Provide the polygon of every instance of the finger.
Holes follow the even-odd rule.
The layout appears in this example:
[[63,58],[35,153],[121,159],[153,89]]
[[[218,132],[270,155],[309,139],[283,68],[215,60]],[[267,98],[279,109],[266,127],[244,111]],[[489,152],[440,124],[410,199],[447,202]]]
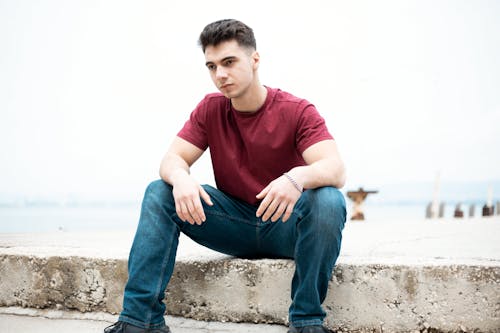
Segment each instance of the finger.
[[261,199],[265,197],[269,191],[270,189],[270,185],[267,186],[258,194],[256,196],[257,199]]
[[187,222],[191,224],[192,225],[196,224],[195,223],[195,221],[192,216],[189,210],[189,207],[188,209],[186,204],[185,206],[186,208],[184,212],[185,222]]
[[184,222],[184,219],[182,215],[181,204],[178,200],[175,200],[176,213],[179,218]]
[[178,202],[176,205],[176,211],[179,218],[184,222],[189,222],[188,215],[189,217],[188,211],[186,205],[182,202]]
[[271,218],[271,219],[272,222],[276,222],[283,214],[287,206],[287,203],[283,202],[282,201],[279,205]]
[[200,186],[200,195],[204,202],[211,206],[213,206],[213,202],[212,202],[210,197],[208,193],[206,192],[204,188]]
[[206,219],[206,218],[203,207],[199,198],[197,198],[194,203],[194,212],[198,218],[197,223],[199,224],[203,223]]
[[197,210],[196,210],[194,205],[192,201],[188,201],[187,206],[190,218],[190,222],[191,221],[199,225],[200,223],[201,225],[201,219],[198,214]]
[[264,222],[267,221],[276,210],[279,204],[279,203],[275,198],[269,205],[266,210],[263,216],[262,215],[262,219]]
[[262,214],[267,210],[268,206],[271,202],[271,197],[267,195],[266,195],[264,199],[260,204],[257,210],[256,215],[257,217],[261,217]]
[[282,222],[286,222],[290,217],[293,211],[293,209],[294,205],[290,204],[287,207],[282,219]]

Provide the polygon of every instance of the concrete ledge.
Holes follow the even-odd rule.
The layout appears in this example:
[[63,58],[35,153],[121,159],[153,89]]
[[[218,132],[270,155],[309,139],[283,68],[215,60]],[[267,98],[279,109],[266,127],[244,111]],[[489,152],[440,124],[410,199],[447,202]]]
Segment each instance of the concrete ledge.
[[[423,330],[433,328],[442,331],[455,331],[465,327],[488,332],[498,331],[500,324],[499,299],[500,267],[470,266],[452,265],[448,266],[354,265],[338,264],[329,286],[329,294],[324,304],[328,311],[327,324],[337,329],[352,331],[370,331],[374,330],[405,331]],[[282,260],[262,260],[250,261],[237,259],[214,262],[183,264],[175,273],[168,293],[169,309],[177,314],[203,320],[210,318],[220,321],[228,320],[285,323],[289,304],[290,283],[294,268],[293,262]]]
[[[367,225],[356,225],[346,228],[344,250],[329,285],[329,293],[324,303],[328,312],[327,325],[343,331],[362,332],[384,331],[401,332],[500,332],[500,264],[498,246],[499,222],[485,226],[485,232],[474,234],[467,228],[476,229],[480,225],[472,224],[459,233],[457,227],[446,239],[436,228],[430,238],[418,237],[418,243],[432,249],[432,256],[416,256],[422,249],[416,248],[405,255],[381,255],[393,240],[385,240]],[[23,236],[0,236],[0,306],[96,312],[118,313],[121,309],[123,287],[127,277],[126,256],[130,242],[124,241],[126,248],[105,252],[98,251],[110,242],[100,244],[96,237],[89,235],[92,245],[88,248],[70,234],[62,234],[30,239]],[[203,320],[286,324],[290,295],[290,283],[294,268],[293,260],[243,260],[212,253],[188,243],[183,239],[174,273],[166,295],[168,314]],[[356,254],[357,249],[367,247],[368,237],[365,243],[351,243],[348,239],[364,240],[357,236],[361,230],[374,240],[366,258]],[[415,238],[408,239],[400,232],[398,236],[398,248],[411,249],[410,243]],[[452,257],[457,241],[461,249],[471,247],[468,252]],[[437,237],[442,245],[450,244],[439,251],[432,248]],[[467,243],[471,237],[477,245],[473,248]],[[49,246],[51,241],[57,243],[57,248]],[[397,252],[394,245],[390,250]],[[101,237],[109,240],[109,235]]]
[[[324,304],[328,310],[327,325],[346,331],[367,331],[378,330],[399,331],[432,330],[445,331],[478,330],[484,332],[498,332],[500,327],[500,293],[498,288],[500,280],[500,267],[453,265],[445,266],[355,265],[338,264],[330,283],[328,296]],[[168,313],[201,320],[271,323],[286,324],[291,280],[294,267],[293,261],[284,260],[248,260],[228,258],[210,261],[178,262],[167,293]],[[37,308],[74,309],[84,312],[93,311],[120,312],[123,286],[126,281],[126,262],[122,260],[108,260],[76,257],[58,257],[42,258],[25,256],[1,255],[0,260],[0,306],[8,307],[17,306]]]
[[116,313],[121,309],[124,284],[127,278],[127,264],[125,260],[110,260],[76,257],[60,257],[56,256],[45,258],[20,255],[0,255],[0,306],[17,306],[35,308],[75,309],[82,312],[101,311]]

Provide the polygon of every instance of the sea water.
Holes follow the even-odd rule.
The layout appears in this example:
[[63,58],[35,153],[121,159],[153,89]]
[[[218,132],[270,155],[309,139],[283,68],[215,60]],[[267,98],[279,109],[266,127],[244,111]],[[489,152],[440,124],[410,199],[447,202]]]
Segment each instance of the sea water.
[[[56,205],[34,205],[0,206],[0,233],[48,232],[55,231],[98,231],[132,229],[136,228],[140,213],[140,202],[136,203],[117,204]],[[418,202],[401,204],[391,203],[392,204],[370,203],[363,205],[366,221],[376,223],[380,221],[387,222],[403,223],[425,218],[425,204]],[[453,217],[454,206],[450,205],[445,208],[445,218]],[[347,201],[347,220],[351,218],[352,205]],[[476,217],[481,214],[480,205],[478,204],[475,211]],[[468,212],[464,206],[464,213],[467,218]]]
[[49,205],[0,207],[0,233],[48,232],[55,231],[96,231],[128,229],[135,228],[139,217],[140,209],[139,204],[135,205],[109,205],[63,206]]

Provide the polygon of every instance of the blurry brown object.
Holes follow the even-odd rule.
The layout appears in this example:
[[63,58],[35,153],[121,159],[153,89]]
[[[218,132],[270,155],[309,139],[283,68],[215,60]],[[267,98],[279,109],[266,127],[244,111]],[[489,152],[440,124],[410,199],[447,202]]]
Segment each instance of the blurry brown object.
[[455,208],[454,215],[455,218],[463,218],[464,216],[464,212],[461,208],[461,204],[459,203],[458,203]]
[[366,191],[361,187],[356,191],[348,191],[347,194],[348,198],[352,200],[354,204],[352,218],[351,216],[351,220],[364,220],[364,214],[362,210],[362,205],[368,194],[374,194],[379,192],[377,191]]
[[482,209],[482,216],[484,217],[493,216],[494,214],[494,208],[493,206],[489,206],[486,204],[485,204]]
[[488,189],[487,201],[485,205],[482,208],[482,216],[485,217],[492,216],[494,215],[493,196],[493,188],[490,186]]

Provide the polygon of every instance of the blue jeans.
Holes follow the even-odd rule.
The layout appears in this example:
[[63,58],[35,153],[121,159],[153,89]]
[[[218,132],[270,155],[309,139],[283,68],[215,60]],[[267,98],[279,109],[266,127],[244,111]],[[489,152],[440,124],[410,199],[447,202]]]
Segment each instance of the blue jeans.
[[128,264],[129,276],[125,289],[123,307],[119,320],[144,328],[158,328],[164,326],[165,306],[163,302],[164,293],[174,268],[179,235],[181,231],[198,243],[212,249],[232,256],[248,258],[289,258],[295,261],[296,267],[291,289],[292,302],[289,311],[289,323],[296,327],[312,325],[321,325],[326,314],[320,306],[326,296],[329,281],[340,250],[342,233],[346,217],[345,200],[341,192],[332,187],[325,187],[304,191],[295,206],[291,217],[286,223],[265,221],[255,217],[257,207],[246,203],[228,195],[219,190],[207,185],[203,186],[211,198],[214,206],[209,206],[202,202],[207,220],[201,225],[192,225],[179,219],[176,213],[171,186],[160,179],[149,185],[144,196],[139,223],[131,250]]

